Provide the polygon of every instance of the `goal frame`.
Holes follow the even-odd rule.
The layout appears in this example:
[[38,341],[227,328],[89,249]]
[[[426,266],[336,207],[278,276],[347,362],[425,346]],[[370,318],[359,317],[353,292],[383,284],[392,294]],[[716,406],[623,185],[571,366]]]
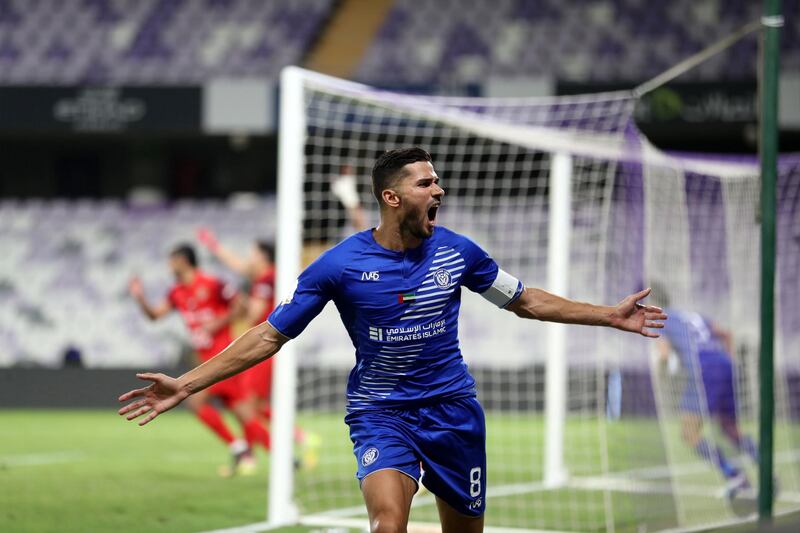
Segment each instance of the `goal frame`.
[[[282,300],[290,297],[301,270],[303,198],[303,181],[305,162],[304,147],[306,136],[306,125],[304,105],[305,92],[304,81],[310,79],[339,82],[344,81],[295,66],[288,66],[282,70],[280,82],[279,143],[278,157],[277,216],[281,226],[276,241],[276,296]],[[270,469],[268,495],[268,523],[277,526],[296,523],[301,517],[293,498],[294,427],[296,415],[297,364],[295,347],[292,342],[285,344],[275,361],[274,382],[271,399],[272,404]],[[553,489],[564,486],[569,478],[564,459],[564,431],[567,408],[567,330],[563,324],[548,323],[545,395],[546,440],[543,469],[546,488]],[[549,179],[552,193],[550,197],[547,280],[548,290],[558,294],[567,294],[569,290],[569,261],[572,222],[571,215],[572,157],[565,151],[553,151],[553,164]]]
[[[281,72],[280,89],[278,170],[278,219],[281,225],[276,240],[276,295],[279,300],[290,298],[300,273],[303,241],[303,183],[306,170],[305,149],[307,130],[305,110],[306,82],[317,81],[325,85],[355,86],[359,85],[290,65]],[[294,432],[297,404],[298,371],[295,342],[283,346],[275,362],[274,383],[272,394],[273,415],[271,423],[272,441],[268,494],[269,498],[267,520],[258,531],[299,523],[313,525],[336,524],[336,519],[326,520],[320,515],[302,517],[294,499]],[[571,192],[572,155],[607,155],[614,158],[615,146],[593,146],[589,140],[576,151],[572,150],[570,137],[554,135],[536,147],[551,154],[549,210],[548,214],[547,289],[560,294],[569,293],[569,261],[572,205]],[[544,476],[543,486],[548,490],[571,485],[564,459],[564,429],[567,411],[566,330],[562,324],[548,324],[545,393],[545,416],[546,432],[543,470]],[[643,146],[642,158],[652,163],[667,157],[648,146]],[[516,134],[513,125],[504,131],[490,130],[487,135],[508,139]],[[473,132],[477,126],[468,119],[455,121]],[[341,525],[354,524],[358,519],[341,519]],[[690,165],[702,169],[703,162]]]

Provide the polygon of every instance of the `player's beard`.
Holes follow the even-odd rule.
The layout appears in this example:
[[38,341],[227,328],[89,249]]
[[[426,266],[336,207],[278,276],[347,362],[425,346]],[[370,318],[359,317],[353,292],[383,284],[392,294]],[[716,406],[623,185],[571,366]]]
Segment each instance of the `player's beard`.
[[431,237],[435,226],[435,218],[429,217],[429,212],[432,206],[437,204],[433,204],[413,209],[406,213],[400,223],[401,232],[410,235],[415,238],[424,239]]

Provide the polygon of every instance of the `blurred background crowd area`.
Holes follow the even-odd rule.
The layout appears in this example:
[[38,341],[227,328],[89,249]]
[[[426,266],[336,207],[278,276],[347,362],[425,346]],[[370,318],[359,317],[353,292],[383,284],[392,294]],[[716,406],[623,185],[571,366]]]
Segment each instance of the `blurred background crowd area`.
[[[761,3],[741,0],[647,2],[643,0],[155,0],[0,0],[0,347],[0,366],[61,366],[72,360],[91,367],[174,364],[186,340],[177,316],[156,325],[144,324],[126,290],[131,275],[141,275],[151,299],[162,297],[171,282],[165,254],[177,242],[193,240],[198,224],[210,226],[231,249],[244,252],[254,238],[275,239],[278,80],[282,67],[294,65],[388,89],[442,95],[497,97],[542,97],[632,88],[761,16]],[[669,151],[753,154],[757,151],[757,37],[751,36],[641,100],[636,109],[637,125],[654,144]],[[800,20],[797,0],[785,0],[781,47],[781,151],[800,151]],[[369,201],[368,168],[354,168],[362,201]],[[202,266],[238,284],[235,278],[203,254]]]

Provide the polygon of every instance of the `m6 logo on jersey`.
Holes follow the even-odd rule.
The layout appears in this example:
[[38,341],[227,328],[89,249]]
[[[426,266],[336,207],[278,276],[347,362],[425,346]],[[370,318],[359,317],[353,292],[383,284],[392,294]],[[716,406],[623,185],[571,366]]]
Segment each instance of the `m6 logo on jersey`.
[[378,281],[379,279],[379,271],[373,271],[369,272],[362,272],[362,275],[361,280],[364,281]]

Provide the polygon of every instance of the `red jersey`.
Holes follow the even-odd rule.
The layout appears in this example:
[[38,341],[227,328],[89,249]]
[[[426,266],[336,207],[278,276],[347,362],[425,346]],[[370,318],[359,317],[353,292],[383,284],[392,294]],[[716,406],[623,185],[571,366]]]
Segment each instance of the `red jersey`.
[[266,300],[266,306],[263,316],[258,320],[257,324],[264,322],[274,309],[274,296],[275,274],[275,270],[271,268],[255,280],[251,286],[250,295],[251,298]]
[[168,299],[172,306],[180,312],[189,330],[192,344],[201,359],[205,361],[216,355],[232,342],[232,337],[230,325],[226,325],[212,335],[205,331],[202,326],[210,320],[228,312],[234,293],[220,280],[198,270],[192,282],[185,284],[177,284],[168,292]]

